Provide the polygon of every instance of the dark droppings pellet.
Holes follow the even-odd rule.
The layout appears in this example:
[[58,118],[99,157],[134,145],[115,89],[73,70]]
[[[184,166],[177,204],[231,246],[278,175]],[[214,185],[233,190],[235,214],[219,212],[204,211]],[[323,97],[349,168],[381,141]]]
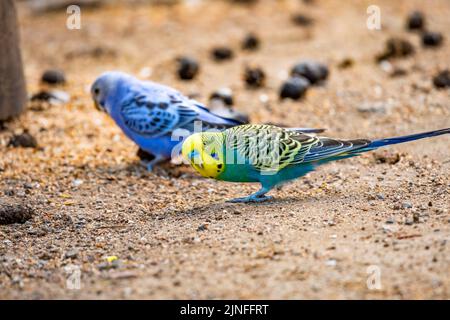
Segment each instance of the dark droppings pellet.
[[49,69],[44,72],[41,78],[41,82],[52,85],[64,84],[66,81],[65,75],[63,71],[55,69]]
[[441,45],[443,41],[443,35],[439,32],[438,32],[427,31],[422,34],[422,44],[426,47],[437,47]]
[[433,83],[436,88],[449,88],[450,86],[450,70],[446,69],[448,70],[441,71],[436,75],[435,75],[433,79]]
[[234,57],[234,53],[233,52],[230,48],[226,47],[217,47],[213,49],[212,50],[211,54],[214,60],[219,61],[223,61],[232,59]]
[[30,100],[33,101],[48,101],[53,98],[53,96],[50,92],[43,90],[32,95]]
[[321,63],[313,61],[304,61],[297,64],[292,68],[291,72],[291,76],[300,76],[308,79],[311,84],[316,84],[324,80],[328,77],[329,71],[327,66]]
[[259,67],[246,67],[244,74],[244,80],[247,86],[251,88],[258,88],[264,86],[266,77],[265,72]]
[[408,41],[404,39],[395,37],[387,40],[384,52],[378,55],[377,55],[376,59],[378,62],[392,58],[406,57],[414,54],[415,50],[413,45]]
[[407,29],[412,30],[420,30],[424,29],[425,23],[425,18],[422,12],[418,11],[411,12],[407,19]]
[[243,50],[253,51],[259,49],[260,45],[260,41],[257,35],[253,33],[250,33],[246,35],[246,36],[243,40],[241,46]]
[[185,80],[191,80],[195,78],[199,71],[199,66],[198,62],[194,59],[189,57],[181,57],[177,59],[178,64],[177,73],[180,79]]
[[280,99],[291,98],[289,99],[297,100],[304,96],[305,93],[307,89],[310,85],[310,82],[306,78],[299,76],[295,76],[288,79],[288,80],[283,83],[279,93]]
[[8,143],[8,146],[15,147],[15,148],[19,147],[28,148],[37,148],[38,144],[36,138],[30,134],[26,129],[22,134],[16,134],[11,137]]

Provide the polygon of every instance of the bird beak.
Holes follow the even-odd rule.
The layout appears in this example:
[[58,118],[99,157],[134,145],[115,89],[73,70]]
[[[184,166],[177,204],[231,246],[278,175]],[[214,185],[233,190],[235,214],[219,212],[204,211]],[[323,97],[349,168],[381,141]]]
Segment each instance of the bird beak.
[[94,104],[96,109],[103,112],[106,112],[106,110],[104,106],[104,102],[103,100],[99,102],[95,100],[94,99]]

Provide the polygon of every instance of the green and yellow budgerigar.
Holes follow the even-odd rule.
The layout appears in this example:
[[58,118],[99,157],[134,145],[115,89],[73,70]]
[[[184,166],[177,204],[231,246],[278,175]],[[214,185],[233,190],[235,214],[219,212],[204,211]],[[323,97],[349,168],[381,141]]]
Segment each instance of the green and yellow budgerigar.
[[350,140],[344,140],[312,135],[289,129],[285,129],[269,125],[243,125],[231,128],[221,132],[206,132],[196,133],[188,137],[183,144],[182,149],[183,156],[190,162],[193,168],[205,177],[234,182],[252,182],[261,184],[261,189],[255,193],[246,197],[233,199],[229,202],[261,202],[271,198],[265,194],[273,188],[286,182],[300,177],[314,170],[320,165],[332,161],[351,157],[385,146],[450,133],[450,128],[399,137],[375,140],[360,139]]

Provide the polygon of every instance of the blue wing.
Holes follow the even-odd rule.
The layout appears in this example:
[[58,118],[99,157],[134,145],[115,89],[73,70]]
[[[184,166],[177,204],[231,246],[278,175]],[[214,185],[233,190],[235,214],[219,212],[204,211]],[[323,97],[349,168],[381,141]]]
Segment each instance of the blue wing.
[[223,129],[240,124],[236,121],[220,117],[211,113],[201,104],[184,96],[180,93],[172,88],[149,82],[141,82],[136,85],[131,87],[127,96],[122,103],[120,107],[120,113],[126,126],[136,133],[145,136],[154,138],[168,134],[174,130],[179,128],[194,131],[194,121],[201,121],[203,126],[202,130],[207,130],[212,128]]

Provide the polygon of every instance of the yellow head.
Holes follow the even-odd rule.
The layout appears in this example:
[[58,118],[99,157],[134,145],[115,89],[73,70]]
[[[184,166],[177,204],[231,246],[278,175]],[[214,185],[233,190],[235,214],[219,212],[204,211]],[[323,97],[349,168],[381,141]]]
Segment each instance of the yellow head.
[[199,172],[202,176],[210,178],[217,178],[225,169],[224,153],[223,134],[219,132],[205,132],[201,133],[196,133],[186,138],[182,146],[182,153],[185,159],[189,161],[194,169]]

